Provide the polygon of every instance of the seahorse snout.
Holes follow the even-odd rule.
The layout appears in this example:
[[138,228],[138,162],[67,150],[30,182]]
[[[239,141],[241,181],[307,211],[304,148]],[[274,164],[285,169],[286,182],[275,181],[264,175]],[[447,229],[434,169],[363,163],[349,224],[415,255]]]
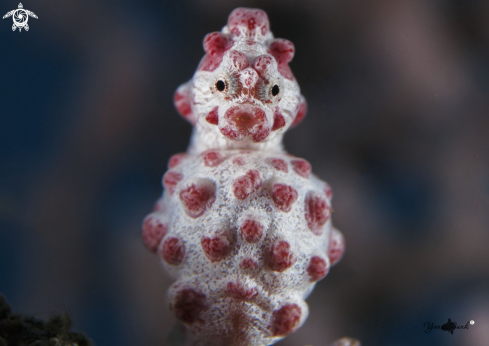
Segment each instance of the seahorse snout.
[[224,118],[226,123],[220,130],[223,135],[230,139],[239,140],[251,139],[255,142],[261,142],[265,140],[270,133],[270,126],[265,111],[259,107],[251,105],[240,105],[229,108],[225,113]]

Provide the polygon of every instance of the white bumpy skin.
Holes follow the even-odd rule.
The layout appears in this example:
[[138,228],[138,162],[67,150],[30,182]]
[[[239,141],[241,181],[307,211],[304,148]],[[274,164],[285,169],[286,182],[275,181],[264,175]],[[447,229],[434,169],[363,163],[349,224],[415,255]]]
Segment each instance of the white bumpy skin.
[[288,155],[282,148],[282,133],[302,119],[306,111],[306,102],[288,65],[294,54],[292,42],[273,38],[266,13],[257,9],[238,8],[231,13],[227,25],[220,32],[208,34],[204,40],[205,54],[192,80],[178,88],[175,94],[175,104],[180,113],[195,126],[188,152],[174,155],[163,178],[164,194],[143,224],[143,239],[149,250],[158,253],[165,268],[176,280],[168,292],[170,310],[206,345],[271,345],[299,328],[307,318],[308,310],[305,300],[317,281],[325,277],[332,265],[339,261],[344,251],[343,235],[332,227],[331,204],[332,192],[329,185],[314,176],[308,161]]

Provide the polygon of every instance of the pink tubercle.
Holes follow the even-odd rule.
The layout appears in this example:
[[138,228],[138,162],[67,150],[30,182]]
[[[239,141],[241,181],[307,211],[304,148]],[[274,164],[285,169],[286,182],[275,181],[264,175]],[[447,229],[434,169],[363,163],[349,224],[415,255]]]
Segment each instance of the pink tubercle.
[[273,312],[272,322],[270,327],[271,331],[274,336],[285,336],[293,332],[299,325],[302,312],[300,307],[296,304],[292,303],[287,303],[279,309]]
[[286,161],[282,159],[278,158],[274,158],[270,159],[270,161],[271,165],[277,170],[282,171],[286,173],[288,173],[288,166]]
[[292,252],[290,244],[286,240],[281,240],[274,243],[271,248],[269,264],[271,270],[278,272],[282,272],[289,268],[294,264],[296,260],[296,256]]
[[229,15],[227,26],[230,32],[236,36],[241,37],[243,36],[248,37],[253,37],[258,35],[262,36],[266,35],[269,30],[269,22],[267,14],[263,11],[258,9],[242,8],[237,8]]
[[218,106],[217,106],[211,110],[206,116],[205,118],[207,122],[214,125],[218,125],[219,122],[218,117]]
[[180,114],[189,121],[193,124],[194,123],[193,114],[190,102],[188,95],[185,91],[185,89],[178,88],[174,95],[174,102],[175,106]]
[[261,186],[261,181],[260,174],[258,170],[252,169],[254,170],[249,170],[246,174],[242,176],[237,178],[233,183],[233,193],[236,198],[241,200],[245,199],[258,188]]
[[331,201],[333,197],[333,193],[332,189],[329,184],[325,183],[324,191],[329,201]]
[[305,116],[307,112],[307,103],[304,97],[302,97],[301,102],[299,105],[299,108],[296,116],[293,122],[292,123],[291,127],[295,126],[300,123]]
[[305,218],[307,222],[309,229],[316,235],[321,235],[323,232],[323,226],[327,221],[330,215],[330,208],[326,198],[322,195],[317,194],[311,191],[306,197],[305,202]]
[[269,45],[269,53],[276,59],[278,66],[278,70],[282,75],[285,79],[294,80],[294,77],[290,68],[288,64],[292,59],[295,53],[295,49],[293,43],[287,40],[283,39],[276,39]]
[[246,162],[246,161],[242,156],[238,156],[234,158],[233,157],[232,163],[236,165],[241,166],[245,164]]
[[206,296],[202,293],[192,288],[184,288],[175,293],[173,298],[170,303],[170,307],[175,315],[177,319],[178,319],[188,324],[190,324],[201,320],[200,316],[201,312],[205,309],[206,305]]
[[227,232],[222,232],[222,233],[212,237],[208,237],[204,236],[201,239],[201,244],[204,252],[208,258],[212,262],[217,262],[221,261],[225,257],[226,257],[229,252],[231,248],[231,241]]
[[193,218],[196,218],[204,214],[206,210],[210,208],[215,200],[215,184],[209,180],[204,182],[194,183],[191,184],[181,191],[179,196],[185,207],[185,211],[187,215]]
[[223,160],[223,157],[220,152],[216,151],[209,151],[204,154],[203,162],[204,160],[204,165],[208,167],[215,167],[219,165]]
[[204,38],[203,43],[204,51],[211,56],[221,55],[226,51],[231,48],[232,44],[231,40],[225,35],[220,32],[214,32],[207,34]]
[[174,237],[166,237],[164,241],[160,250],[160,254],[163,259],[168,263],[174,265],[179,265],[182,261],[185,255],[185,246],[181,239]]
[[181,173],[173,171],[169,170],[171,171],[167,171],[163,177],[163,184],[165,188],[170,194],[174,193],[179,182],[183,179],[183,175]]
[[179,165],[188,155],[189,154],[184,153],[179,153],[174,155],[170,158],[170,159],[168,163],[168,168],[170,169],[175,167]]
[[251,243],[255,243],[259,241],[260,241],[264,231],[264,227],[261,223],[256,220],[249,218],[251,219],[248,219],[244,220],[240,226],[240,230],[243,237],[247,242]]
[[153,212],[158,212],[162,213],[166,210],[166,206],[161,197],[160,199],[158,199],[153,208]]
[[311,166],[309,162],[303,159],[298,159],[296,160],[292,160],[291,163],[295,172],[299,175],[305,178],[309,178],[311,171]]
[[334,229],[331,233],[330,238],[330,240],[328,252],[328,256],[330,260],[331,265],[334,265],[339,262],[339,261],[343,255],[345,248],[345,241],[343,236],[342,233]]
[[220,32],[213,32],[205,36],[203,43],[206,54],[198,66],[198,70],[203,71],[207,71],[212,72],[220,65],[224,55],[226,51],[232,47],[232,40],[231,40]]
[[256,287],[247,287],[244,283],[238,282],[229,282],[226,287],[225,293],[236,299],[243,300],[250,300],[254,298],[258,295],[258,292]]
[[290,212],[291,209],[298,197],[298,193],[296,189],[291,186],[281,183],[275,183],[272,187],[272,199],[276,207],[280,210],[284,212]]
[[283,115],[276,111],[274,114],[274,121],[273,125],[272,130],[273,131],[277,130],[285,126],[286,123],[284,118]]
[[148,216],[143,222],[142,231],[142,235],[145,246],[152,252],[156,252],[161,241],[163,237],[167,234],[168,230],[168,225],[161,222],[156,218],[152,216]]
[[267,80],[272,72],[271,70],[272,70],[274,59],[271,55],[263,55],[256,57],[252,64],[253,69],[255,70],[262,79]]
[[241,269],[246,270],[254,270],[258,268],[258,264],[254,259],[247,257],[241,260],[239,265]]
[[237,71],[241,71],[249,67],[249,63],[248,58],[245,54],[236,50],[231,50],[228,55],[231,62],[233,66]]
[[310,277],[310,281],[313,282],[318,281],[325,277],[327,274],[329,270],[326,260],[319,256],[313,256],[310,261],[310,263],[307,269],[307,272]]

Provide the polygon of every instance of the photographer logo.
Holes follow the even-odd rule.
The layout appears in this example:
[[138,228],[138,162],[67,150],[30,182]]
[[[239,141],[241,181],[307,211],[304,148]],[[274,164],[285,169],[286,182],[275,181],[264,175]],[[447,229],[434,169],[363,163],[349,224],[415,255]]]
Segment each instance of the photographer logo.
[[34,18],[38,19],[37,15],[36,15],[32,12],[25,9],[23,7],[22,3],[19,3],[18,8],[9,12],[3,16],[3,19],[7,18],[11,16],[12,16],[13,20],[13,24],[12,29],[14,31],[18,28],[20,33],[23,28],[26,32],[27,31],[29,30],[28,21],[28,17],[30,16]]

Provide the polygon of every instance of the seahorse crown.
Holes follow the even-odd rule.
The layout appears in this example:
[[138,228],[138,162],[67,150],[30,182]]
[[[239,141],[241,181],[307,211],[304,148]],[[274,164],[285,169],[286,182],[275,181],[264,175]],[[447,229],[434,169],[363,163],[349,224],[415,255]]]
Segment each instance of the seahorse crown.
[[203,44],[206,54],[201,61],[192,80],[179,87],[175,94],[175,104],[179,112],[195,126],[190,152],[199,152],[210,148],[227,149],[281,149],[282,134],[290,127],[297,124],[305,115],[307,106],[288,64],[293,58],[295,50],[291,42],[284,39],[275,39],[270,30],[267,14],[263,10],[239,8],[232,12],[225,27],[219,32],[214,32],[205,36]]

